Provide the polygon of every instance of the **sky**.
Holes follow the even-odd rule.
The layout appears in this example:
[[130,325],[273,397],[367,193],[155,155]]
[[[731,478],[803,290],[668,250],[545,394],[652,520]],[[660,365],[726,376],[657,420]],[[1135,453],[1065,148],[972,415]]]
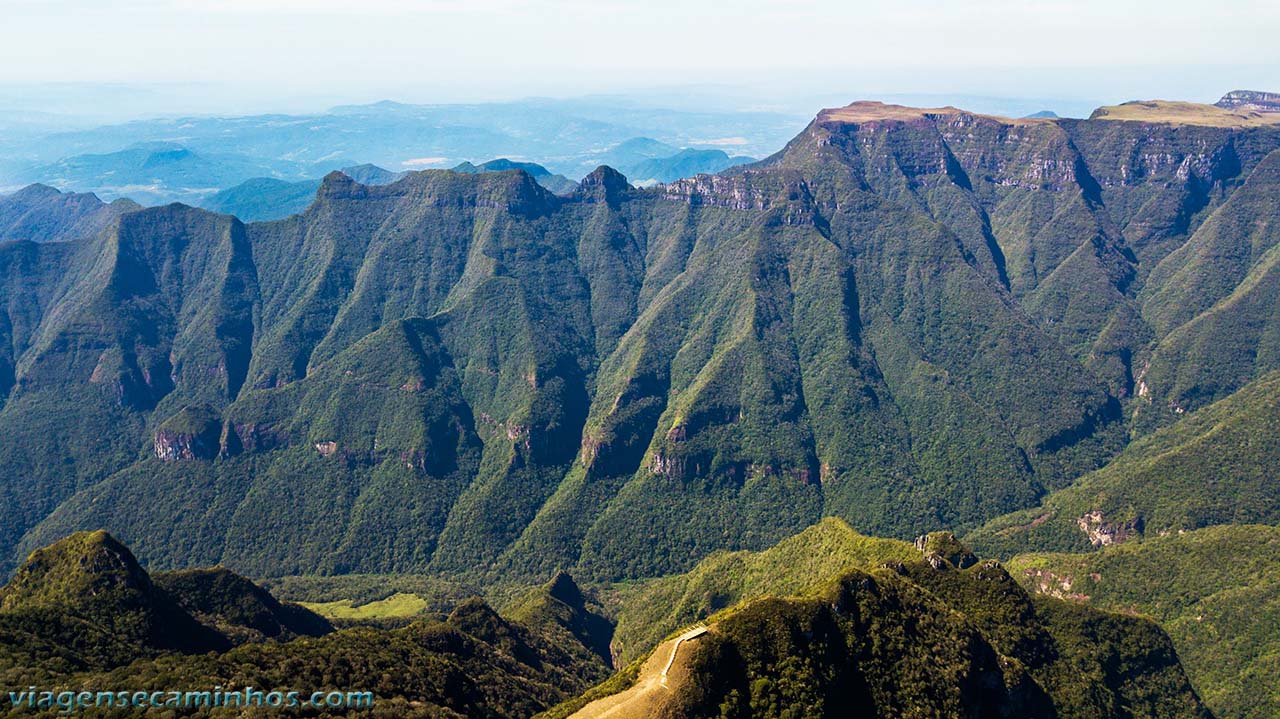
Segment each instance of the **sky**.
[[830,98],[899,93],[1031,97],[1097,103],[1154,98],[1211,101],[1229,88],[1280,89],[1280,3],[1273,0],[883,0],[879,2],[762,0],[334,0],[0,0],[0,97],[31,110],[69,111],[78,102],[105,112],[141,112],[170,103],[174,111],[290,111],[387,98],[413,102],[445,102],[606,93],[683,92],[694,99],[783,110]]

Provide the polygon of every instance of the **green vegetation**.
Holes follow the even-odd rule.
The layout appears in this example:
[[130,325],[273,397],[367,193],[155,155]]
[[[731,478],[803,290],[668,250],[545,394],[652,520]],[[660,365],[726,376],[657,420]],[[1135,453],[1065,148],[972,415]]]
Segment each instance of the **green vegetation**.
[[[579,613],[541,614],[531,626],[505,620],[477,598],[460,603],[444,621],[423,619],[392,630],[363,625],[336,631],[325,620],[300,606],[279,602],[263,589],[221,567],[147,575],[124,546],[102,531],[74,535],[33,553],[8,585],[0,589],[0,680],[10,686],[40,684],[68,689],[122,687],[144,691],[207,691],[213,686],[374,691],[377,701],[373,710],[361,715],[380,717],[475,717],[521,719],[570,698],[606,677],[608,662],[574,639],[576,630],[590,620]],[[533,607],[541,591],[549,601],[583,596],[566,575],[527,597]],[[235,716],[238,710],[193,709],[182,716]],[[104,716],[126,716],[126,710],[105,711]]]
[[264,580],[263,585],[275,595],[301,603],[326,603],[346,600],[357,606],[383,600],[397,594],[411,594],[430,601],[432,613],[444,615],[466,598],[480,594],[478,588],[431,576],[406,574],[380,575],[345,574],[330,576],[292,576]]
[[1059,596],[1108,610],[1139,613],[1153,617],[1169,634],[1194,685],[1217,716],[1249,719],[1274,716],[1280,709],[1280,693],[1274,681],[1280,642],[1275,630],[1280,617],[1280,529],[1267,526],[1247,525],[1213,527],[1109,547],[1091,554],[1022,554],[1009,561],[1010,573],[1031,591]]
[[[10,569],[31,549],[105,522],[156,570],[218,564],[256,576],[428,573],[462,586],[533,585],[562,568],[591,581],[642,579],[688,570],[717,551],[760,550],[832,516],[865,533],[907,540],[937,528],[985,538],[996,518],[1058,500],[1056,491],[1106,464],[1129,443],[1273,370],[1274,161],[1280,130],[1044,119],[1015,121],[960,112],[861,106],[823,114],[782,152],[759,164],[640,191],[606,167],[558,197],[522,168],[409,173],[388,184],[362,184],[339,172],[328,175],[303,213],[258,224],[176,205],[122,213],[92,236],[58,229],[55,242],[0,245],[0,506],[0,568]],[[1183,489],[1145,506],[1087,506],[1039,524],[1063,549],[1083,546],[1076,520],[1097,508],[1100,526],[1138,520],[1154,530],[1231,521],[1270,521],[1266,492],[1251,494],[1238,512],[1187,505],[1196,472],[1232,487],[1256,486],[1247,467],[1264,466],[1266,448],[1199,443],[1173,478]],[[26,226],[78,227],[72,199],[36,189]],[[176,171],[200,159],[171,149],[150,149]],[[670,155],[652,142],[617,148],[635,158]],[[352,167],[362,178],[381,183],[388,173]],[[356,607],[388,598],[331,597]],[[988,544],[1003,556],[1032,544]]]
[[347,620],[358,619],[393,619],[417,616],[426,613],[432,604],[415,594],[398,593],[386,598],[355,606],[350,599],[319,603],[302,603],[309,609],[326,618]]
[[264,589],[227,569],[221,567],[158,573],[152,577],[155,584],[200,622],[217,630],[237,644],[259,639],[287,640],[299,636],[319,636],[332,632],[332,626],[320,616],[299,604],[280,602]]
[[1280,369],[1280,341],[1276,335],[1275,305],[1280,301],[1280,229],[1274,219],[1280,211],[1280,152],[1273,152],[1251,173],[1244,185],[1214,212],[1184,245],[1153,269],[1143,312],[1165,337],[1155,348],[1144,381],[1152,402],[1152,407],[1140,407],[1139,426],[1168,422],[1171,415],[1198,408],[1222,398],[1266,372]]
[[[500,158],[476,165],[469,162],[465,162],[453,167],[451,171],[469,174],[509,171],[518,169],[524,171],[543,187],[554,194],[563,195],[571,193],[578,189],[578,183],[560,174],[554,174],[539,164],[528,162],[517,162],[504,158]],[[352,177],[363,183],[362,179]]]
[[1185,102],[1156,100],[1152,101],[1134,101],[1115,106],[1100,107],[1090,117],[1095,120],[1134,121],[1148,123],[1166,123],[1180,125],[1239,128],[1280,124],[1280,113],[1262,113],[1243,111],[1236,111],[1213,105]]
[[221,569],[160,575],[154,580],[139,566],[131,552],[104,531],[78,533],[32,553],[0,593],[0,635],[4,640],[0,655],[0,675],[17,683],[76,671],[109,670],[139,659],[174,653],[190,654],[225,649],[248,641],[325,634],[333,629],[322,619],[298,606],[282,604],[248,581]]
[[319,180],[289,181],[264,177],[250,179],[232,187],[220,191],[201,201],[200,206],[212,211],[235,216],[245,222],[253,222],[277,220],[302,212],[311,204],[321,184]]
[[138,204],[130,200],[117,200],[109,204],[103,202],[91,193],[64,193],[45,185],[35,184],[10,195],[0,196],[0,242],[15,241],[50,242],[74,240],[92,237],[124,213],[141,209]]
[[644,655],[614,674],[608,679],[574,698],[561,703],[546,711],[535,715],[535,719],[565,719],[595,700],[622,692],[634,685],[643,664],[649,657]]
[[1271,439],[1280,431],[1280,372],[1272,372],[1227,398],[1194,413],[1175,424],[1134,442],[1109,465],[1046,497],[1041,506],[999,518],[965,538],[984,554],[1006,557],[1019,552],[1086,550],[1107,544],[1221,524],[1246,523],[1280,523],[1280,491],[1274,480],[1280,449]]
[[882,561],[906,561],[920,556],[920,552],[905,542],[861,536],[840,519],[830,518],[763,551],[720,553],[708,557],[687,573],[618,587],[618,625],[614,643],[621,659],[628,662],[647,652],[664,637],[743,601],[767,595],[798,595],[806,593],[848,569],[871,567]]
[[550,634],[567,632],[560,643],[565,646],[579,645],[590,650],[604,663],[612,666],[614,662],[612,643],[615,627],[613,622],[604,615],[604,610],[597,601],[583,593],[568,573],[558,572],[549,583],[528,593],[506,609],[506,613],[515,621]]
[[632,164],[623,165],[619,168],[630,177],[641,183],[667,183],[701,174],[715,174],[736,166],[756,162],[755,158],[743,156],[731,156],[722,150],[710,149],[685,149],[670,156],[644,159]]
[[1072,717],[1209,717],[1183,672],[1168,638],[1149,620],[1105,613],[1058,600],[1028,596],[996,562],[983,562],[966,570],[917,561],[889,563],[886,568],[848,571],[807,598],[765,598],[746,603],[715,618],[711,633],[694,644],[686,671],[661,716],[785,717],[826,716],[836,710],[880,717],[1002,715]]
[[[623,615],[633,619],[674,587],[688,595],[706,587],[732,587],[729,606],[708,616],[713,631],[695,642],[673,678],[664,716],[788,716],[796,706],[823,716],[824,707],[860,707],[875,716],[927,716],[1016,711],[1026,716],[1112,717],[1123,707],[1133,717],[1207,717],[1167,638],[1152,622],[1028,594],[994,561],[979,562],[949,533],[933,533],[911,544],[860,537],[840,520],[831,519],[765,552],[710,557],[689,575],[669,578],[620,599]],[[19,684],[50,681],[66,687],[128,686],[141,690],[215,686],[341,687],[373,690],[379,701],[372,716],[513,718],[530,716],[559,717],[635,683],[645,654],[589,692],[609,674],[612,624],[599,613],[599,602],[563,572],[517,599],[504,617],[476,597],[459,603],[443,622],[426,618],[393,628],[356,625],[337,631],[303,607],[280,603],[263,589],[221,568],[147,575],[128,550],[104,532],[77,534],[34,553],[0,594],[0,677]],[[217,711],[197,710],[190,716],[222,716]],[[655,623],[685,620],[678,612]]]

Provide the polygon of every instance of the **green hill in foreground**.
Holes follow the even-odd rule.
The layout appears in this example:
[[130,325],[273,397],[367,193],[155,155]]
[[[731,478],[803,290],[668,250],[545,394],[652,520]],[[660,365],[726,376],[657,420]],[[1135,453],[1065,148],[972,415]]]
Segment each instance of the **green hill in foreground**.
[[[7,687],[56,687],[60,690],[209,691],[214,687],[374,692],[376,703],[364,716],[520,719],[581,692],[607,674],[609,660],[575,638],[580,634],[607,642],[612,625],[586,608],[582,593],[566,574],[527,595],[524,610],[527,623],[505,620],[478,598],[462,601],[443,622],[428,617],[393,629],[359,626],[336,631],[323,619],[300,606],[278,601],[259,586],[220,567],[148,575],[129,550],[104,531],[78,533],[34,552],[0,593],[0,683]],[[239,709],[202,708],[181,712],[180,716],[242,716]],[[116,707],[91,716],[134,716],[140,710]],[[0,704],[0,716],[31,714],[33,710]]]
[[692,624],[740,602],[769,594],[780,595],[802,594],[852,568],[873,566],[877,562],[890,560],[903,561],[919,557],[919,552],[909,543],[898,540],[871,538],[858,534],[844,520],[830,518],[761,552],[738,551],[717,553],[704,560],[688,573],[651,580],[623,590],[614,645],[624,663],[634,660],[675,630]]
[[[652,659],[629,670],[635,682],[612,681],[615,698],[593,693],[591,704],[580,699],[547,714],[551,717],[787,717],[861,716],[878,717],[1208,717],[1165,634],[1150,620],[1102,611],[1023,590],[997,561],[978,561],[946,532],[922,537],[916,544],[860,538],[837,520],[830,520],[767,551],[710,557],[687,575],[658,581],[624,599],[619,635],[635,636],[637,612],[663,605],[663,593],[708,597],[718,587],[725,602],[750,593],[757,597],[706,617],[709,633],[683,633],[683,647],[667,641],[657,651],[661,672]],[[670,618],[657,618],[658,625],[670,627]],[[832,570],[822,579],[812,573]]]
[[1219,717],[1246,719],[1280,716],[1280,689],[1275,680],[1280,674],[1280,638],[1275,630],[1280,624],[1280,528],[1254,525],[1214,527],[1110,547],[1091,554],[1029,554],[1017,556],[1007,564],[1012,575],[1031,591],[1059,596],[1104,609],[1145,614],[1155,618],[1169,634],[1186,669],[1208,705]]
[[226,650],[246,642],[322,635],[333,630],[326,621],[299,606],[281,603],[251,582],[222,568],[148,575],[129,550],[104,531],[78,533],[32,553],[7,585],[0,589],[0,682],[25,685],[39,678],[64,676],[80,672],[109,670],[137,660],[171,654],[190,654]]
[[[733,605],[708,617],[710,631],[685,650],[675,672],[654,685],[633,666],[603,685],[641,695],[650,717],[758,717],[825,716],[855,708],[877,717],[998,716],[1046,717],[1209,717],[1184,674],[1169,639],[1153,622],[1024,591],[995,561],[980,562],[946,532],[908,543],[860,537],[834,519],[757,556],[738,554],[741,565],[712,557],[682,582],[687,593],[699,582],[728,587],[741,567],[745,579],[725,596]],[[562,703],[606,678],[611,624],[567,573],[531,590],[503,617],[476,597],[458,604],[444,621],[425,618],[389,628],[359,624],[337,631],[303,608],[280,603],[259,587],[222,569],[192,570],[151,576],[106,532],[79,533],[34,553],[0,594],[0,680],[13,686],[126,687],[140,691],[201,690],[220,685],[372,691],[378,700],[365,716],[522,719],[560,703],[552,715],[565,716],[586,701]],[[235,716],[235,710],[199,708],[182,716]],[[653,601],[641,592],[624,603]],[[103,716],[126,716],[118,707]]]

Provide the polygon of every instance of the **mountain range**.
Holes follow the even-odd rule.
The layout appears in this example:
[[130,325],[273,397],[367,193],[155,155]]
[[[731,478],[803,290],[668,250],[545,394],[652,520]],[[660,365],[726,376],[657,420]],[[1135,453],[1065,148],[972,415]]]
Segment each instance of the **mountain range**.
[[[587,688],[606,677],[613,659],[605,652],[614,627],[569,575],[562,573],[516,597],[500,614],[475,597],[457,604],[446,617],[414,619],[400,626],[335,627],[300,605],[280,602],[259,586],[223,568],[149,574],[117,540],[102,531],[75,534],[32,554],[0,594],[0,674],[31,687],[33,705],[41,700],[33,682],[129,687],[142,692],[243,687],[356,688],[374,694],[367,716],[506,718],[599,716],[602,705],[611,717],[783,717],[801,706],[819,716],[856,709],[874,717],[956,716],[1113,717],[1119,711],[1136,718],[1209,717],[1178,662],[1169,640],[1151,620],[1122,616],[1023,591],[997,562],[978,560],[948,534],[931,535],[912,545],[881,540],[834,575],[806,577],[819,591],[807,597],[755,599],[714,615],[703,628],[657,643],[598,688]],[[753,560],[768,562],[825,536],[859,540],[841,521],[833,520]],[[190,716],[227,716],[209,701],[182,712]],[[0,713],[17,716],[32,709],[13,699]],[[724,564],[701,573],[705,577],[724,576]],[[777,588],[785,576],[765,579]]]
[[109,199],[126,198],[148,205],[179,201],[195,204],[219,190],[264,175],[297,180],[315,172],[315,168],[303,163],[265,161],[239,154],[214,152],[195,152],[181,144],[169,142],[137,143],[115,152],[73,155],[49,164],[36,166],[20,172],[14,179],[37,182],[65,189],[90,191]]
[[736,166],[755,162],[754,158],[743,156],[730,156],[722,150],[711,149],[707,150],[685,149],[669,157],[647,159],[619,168],[630,177],[636,178],[636,184],[643,185],[673,182],[680,179],[693,177],[700,174],[715,174]]
[[[1280,126],[1225,127],[1107,120],[1016,120],[864,103],[824,112],[784,150],[761,163],[641,191],[602,167],[565,198],[550,194],[522,169],[473,175],[425,170],[381,186],[331,173],[304,214],[254,225],[177,204],[126,213],[100,232],[74,241],[3,246],[4,338],[0,380],[8,504],[0,545],[13,558],[74,529],[107,525],[158,567],[220,562],[256,574],[423,570],[538,575],[564,565],[598,578],[638,577],[683,570],[716,548],[762,548],[827,516],[841,516],[861,531],[905,538],[939,526],[964,531],[1026,507],[1104,464],[1130,441],[1232,393],[1273,367],[1274,173],[1280,169]],[[266,531],[297,538],[305,550],[260,541]],[[64,202],[48,205],[71,216],[106,211]]]
[[622,168],[634,162],[675,155],[685,148],[711,149],[726,143],[758,156],[779,146],[805,123],[805,117],[773,112],[669,109],[618,98],[599,97],[568,100],[532,99],[498,104],[413,105],[391,102],[336,107],[320,113],[289,115],[159,117],[97,127],[59,129],[65,124],[48,120],[45,132],[13,131],[0,136],[0,188],[16,188],[34,182],[69,191],[95,193],[106,200],[127,197],[146,205],[176,202],[205,205],[213,194],[262,177],[291,183],[318,179],[328,172],[369,162],[395,171],[440,167],[504,157],[539,163],[576,181],[602,163]]
[[[18,570],[0,607],[64,607],[39,587],[79,582],[40,570],[39,552],[106,551],[145,595],[145,574],[219,565],[251,577],[425,575],[500,596],[539,586],[529,602],[455,605],[451,627],[393,627],[395,651],[412,653],[432,636],[466,648],[459,671],[492,671],[494,694],[450,695],[396,686],[395,693],[469,716],[500,716],[502,700],[553,716],[590,716],[602,705],[685,716],[783,716],[787,706],[863,705],[874,715],[1265,716],[1273,707],[1275,552],[1209,575],[1203,568],[1269,541],[1280,499],[1274,468],[1280,385],[1280,119],[1266,93],[1231,92],[1217,106],[1151,100],[1098,109],[1090,119],[1004,117],[867,102],[826,110],[766,160],[640,188],[606,165],[574,183],[522,162],[393,173],[371,166],[327,174],[314,190],[270,185],[229,196],[249,216],[295,202],[287,216],[258,222],[179,204],[148,208],[34,186],[0,200],[0,503],[0,568]],[[188,672],[184,651],[221,652],[190,677],[230,671],[265,638],[189,598],[191,579],[129,628],[179,621],[194,645],[147,647],[158,671]],[[95,648],[58,672],[117,671],[120,649]],[[369,639],[339,633],[322,645],[360,653]],[[1196,635],[1206,625],[1233,638],[1233,654]],[[643,140],[621,148],[633,157],[666,149]]]

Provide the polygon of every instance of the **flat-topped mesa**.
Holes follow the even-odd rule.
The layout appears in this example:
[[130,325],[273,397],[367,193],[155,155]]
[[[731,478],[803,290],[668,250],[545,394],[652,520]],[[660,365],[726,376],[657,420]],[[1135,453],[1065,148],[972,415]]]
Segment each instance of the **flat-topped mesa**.
[[1217,107],[1238,112],[1280,113],[1280,93],[1245,90],[1236,90],[1227,93],[1215,104]]
[[1099,107],[1090,115],[1090,120],[1128,121],[1161,124],[1199,126],[1234,129],[1280,125],[1280,111],[1259,111],[1243,105],[1223,106],[1234,93],[1230,93],[1216,105],[1177,101],[1155,100],[1127,102],[1119,105]]
[[541,213],[551,206],[555,196],[545,189],[525,170],[520,169],[472,174],[433,169],[407,173],[389,184],[367,185],[358,182],[342,172],[334,171],[325,176],[317,193],[317,200],[340,201],[394,201],[411,196],[417,202],[439,207],[446,206],[494,208],[515,214],[527,215]]
[[1017,125],[1045,124],[1054,122],[1056,118],[1039,117],[1023,118],[1012,118],[971,112],[951,106],[936,108],[919,108],[885,103],[877,101],[858,101],[844,107],[823,109],[816,118],[819,124],[838,123],[866,124],[875,123],[927,121],[931,123],[941,120],[974,119],[983,119],[1004,124]]
[[[797,168],[809,177],[824,171],[820,168],[841,165],[849,167],[866,187],[892,197],[902,188],[940,185],[970,187],[975,178],[991,178],[997,185],[1058,190],[1076,185],[1080,160],[1061,119],[1051,118],[1017,119],[972,113],[952,107],[912,108],[875,102],[856,102],[846,107],[822,110],[812,124],[780,154],[763,162],[767,165]],[[829,183],[810,181],[812,186],[821,187]]]

